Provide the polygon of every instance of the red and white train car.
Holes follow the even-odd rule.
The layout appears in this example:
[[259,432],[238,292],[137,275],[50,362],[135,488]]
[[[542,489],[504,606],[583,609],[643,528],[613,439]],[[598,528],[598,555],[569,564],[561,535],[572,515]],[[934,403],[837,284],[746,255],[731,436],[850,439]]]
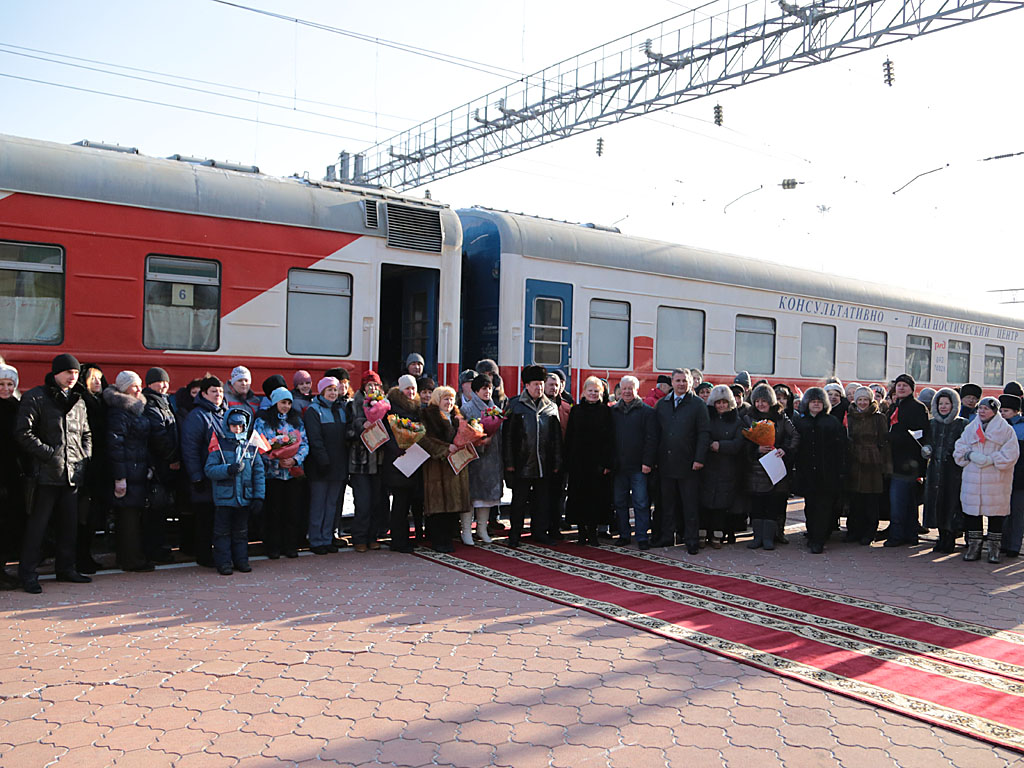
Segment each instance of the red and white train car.
[[224,377],[236,363],[249,365],[257,383],[271,373],[345,365],[356,378],[368,366],[393,379],[410,350],[424,353],[428,370],[445,382],[458,377],[461,230],[456,214],[447,206],[386,191],[262,175],[256,170],[186,158],[156,159],[119,149],[61,145],[0,135],[0,353],[21,369],[23,386],[39,382],[57,350],[67,350],[110,371],[164,366],[179,384],[207,370]]

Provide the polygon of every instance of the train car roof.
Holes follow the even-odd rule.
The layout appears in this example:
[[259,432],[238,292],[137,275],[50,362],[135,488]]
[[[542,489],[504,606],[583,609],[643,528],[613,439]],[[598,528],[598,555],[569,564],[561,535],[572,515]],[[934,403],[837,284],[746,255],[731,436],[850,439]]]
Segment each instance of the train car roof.
[[366,226],[361,201],[380,201],[440,211],[445,244],[458,247],[462,233],[449,206],[432,201],[405,196],[383,188],[364,187],[296,178],[282,178],[259,173],[255,168],[245,171],[200,164],[201,160],[191,158],[171,159],[155,158],[128,151],[116,151],[77,145],[67,145],[0,134],[0,190],[108,203],[159,210],[365,234],[384,234]]
[[1019,329],[1024,328],[1024,320],[956,305],[952,299],[920,292],[900,290],[886,285],[719,252],[620,234],[609,229],[557,221],[479,207],[458,211],[463,219],[476,215],[490,219],[498,227],[502,252],[559,261],[638,271],[748,288],[767,290],[801,298],[826,299],[869,307]]

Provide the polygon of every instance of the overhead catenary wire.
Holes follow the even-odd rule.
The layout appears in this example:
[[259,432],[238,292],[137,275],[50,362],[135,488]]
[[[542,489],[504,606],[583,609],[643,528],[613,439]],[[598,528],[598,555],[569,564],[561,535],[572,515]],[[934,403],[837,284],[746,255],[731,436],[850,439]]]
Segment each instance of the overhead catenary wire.
[[109,92],[105,91],[21,76],[0,72],[0,77],[26,82],[51,86],[76,91],[169,108],[187,111],[217,117],[253,123],[264,126],[272,127],[352,141],[365,141],[365,139],[267,121],[259,119],[224,113],[193,107]]

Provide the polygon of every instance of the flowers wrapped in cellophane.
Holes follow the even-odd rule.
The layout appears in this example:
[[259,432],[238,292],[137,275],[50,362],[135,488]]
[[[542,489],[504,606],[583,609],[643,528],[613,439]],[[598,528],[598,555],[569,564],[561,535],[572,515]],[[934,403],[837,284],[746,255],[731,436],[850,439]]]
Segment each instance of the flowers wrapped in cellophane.
[[380,421],[387,415],[391,408],[391,404],[385,397],[383,393],[377,392],[366,394],[363,405],[366,416],[369,421]]
[[482,415],[480,422],[486,435],[491,436],[498,432],[505,417],[503,413],[499,408],[493,406],[486,409]]
[[453,442],[458,447],[462,447],[468,444],[479,442],[486,437],[483,427],[478,419],[470,419],[460,421],[458,431]]
[[743,436],[749,440],[760,446],[773,447],[775,444],[775,425],[773,421],[769,420],[762,420],[754,422],[750,428],[742,430]]
[[404,451],[420,440],[425,435],[426,431],[425,426],[419,422],[413,421],[407,418],[400,417],[396,414],[390,414],[387,418],[391,430],[400,449]]

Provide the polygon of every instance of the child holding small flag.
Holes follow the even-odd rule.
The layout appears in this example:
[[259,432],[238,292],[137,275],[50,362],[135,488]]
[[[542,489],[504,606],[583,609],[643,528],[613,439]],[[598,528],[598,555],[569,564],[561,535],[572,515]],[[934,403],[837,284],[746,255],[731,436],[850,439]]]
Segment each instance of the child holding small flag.
[[250,419],[248,412],[238,407],[232,407],[224,416],[225,436],[219,439],[216,433],[211,437],[205,471],[212,483],[212,490],[215,507],[213,533],[213,551],[214,563],[220,575],[231,575],[234,569],[247,574],[251,570],[248,560],[248,519],[250,514],[259,515],[265,494],[265,475],[263,461],[258,456],[259,439],[244,439]]

